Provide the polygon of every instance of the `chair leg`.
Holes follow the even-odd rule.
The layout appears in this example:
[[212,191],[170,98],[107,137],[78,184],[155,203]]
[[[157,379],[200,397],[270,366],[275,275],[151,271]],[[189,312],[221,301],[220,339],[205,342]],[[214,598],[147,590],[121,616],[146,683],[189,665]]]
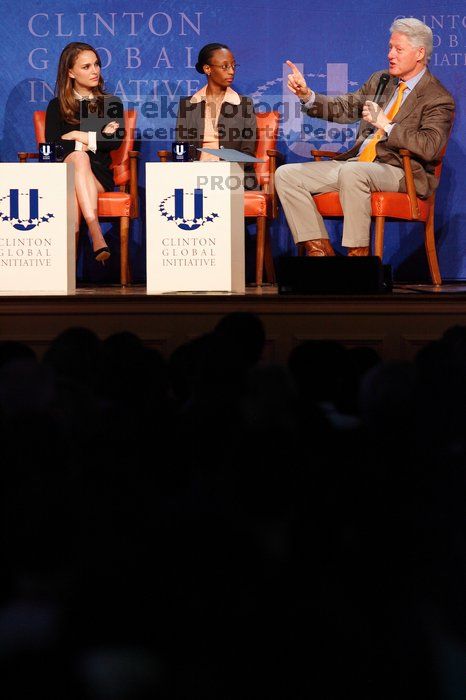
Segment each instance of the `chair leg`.
[[263,280],[264,259],[265,247],[266,229],[267,221],[266,217],[256,217],[257,226],[256,247],[256,285],[261,287]]
[[271,284],[275,284],[276,279],[271,245],[270,230],[268,220],[266,220],[265,245],[265,266],[266,276],[267,282]]
[[122,216],[124,217],[120,217],[120,278],[121,286],[126,286],[130,284],[129,263],[129,256],[128,252],[129,244],[129,233],[130,217]]
[[383,259],[384,237],[384,233],[385,217],[375,217],[375,231],[374,254],[382,260]]
[[427,220],[425,224],[425,246],[432,284],[439,286],[442,284],[442,280],[438,260],[435,241],[434,222],[434,206],[432,203]]

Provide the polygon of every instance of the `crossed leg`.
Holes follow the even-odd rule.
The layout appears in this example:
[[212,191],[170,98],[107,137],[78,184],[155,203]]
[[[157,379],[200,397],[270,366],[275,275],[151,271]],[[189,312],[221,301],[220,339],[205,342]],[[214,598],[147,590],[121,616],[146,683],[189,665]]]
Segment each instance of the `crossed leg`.
[[82,214],[86,222],[94,251],[106,246],[106,245],[98,219],[97,212],[97,202],[99,193],[104,192],[104,188],[96,178],[91,169],[89,157],[86,152],[80,151],[75,151],[65,158],[65,162],[74,164],[75,172],[75,199],[74,203],[75,211],[75,232],[78,233]]
[[358,247],[369,246],[370,240],[371,212],[371,193],[380,191],[395,192],[399,191],[400,182],[404,175],[404,169],[376,161],[368,163],[351,160],[344,163],[338,174],[338,187],[340,200],[344,214],[343,234],[342,243],[345,247]]
[[328,234],[321,216],[313,200],[312,194],[325,193],[338,190],[338,174],[342,166],[341,162],[331,161],[281,165],[275,172],[275,184],[287,221],[296,244],[315,239],[328,239]]
[[402,168],[377,162],[369,163],[351,160],[347,161],[329,161],[283,165],[278,168],[275,174],[275,184],[291,231],[296,244],[317,239],[329,239],[322,217],[318,211],[312,195],[338,191],[344,215],[343,244],[347,248],[369,246],[371,217],[371,193],[375,191],[398,191],[404,173]]

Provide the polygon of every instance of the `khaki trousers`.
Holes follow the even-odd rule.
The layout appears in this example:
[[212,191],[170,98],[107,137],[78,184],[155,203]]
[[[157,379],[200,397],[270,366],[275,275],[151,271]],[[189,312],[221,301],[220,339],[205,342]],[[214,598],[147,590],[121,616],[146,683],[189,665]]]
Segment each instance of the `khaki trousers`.
[[378,162],[367,163],[351,159],[347,161],[328,161],[280,165],[275,174],[275,186],[283,207],[295,244],[309,240],[328,237],[324,222],[313,201],[312,194],[318,194],[338,191],[344,215],[343,235],[342,244],[347,247],[364,247],[370,244],[371,205],[371,193],[375,191],[400,191],[400,182],[404,175],[403,169]]

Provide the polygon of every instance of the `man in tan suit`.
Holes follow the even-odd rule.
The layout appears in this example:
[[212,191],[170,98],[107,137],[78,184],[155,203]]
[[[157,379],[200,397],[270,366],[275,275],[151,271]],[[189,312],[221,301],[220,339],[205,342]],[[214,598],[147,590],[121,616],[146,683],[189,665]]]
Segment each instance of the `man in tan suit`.
[[287,62],[292,71],[288,79],[288,87],[301,101],[303,111],[311,116],[341,123],[361,122],[354,148],[330,161],[291,164],[282,166],[276,170],[276,187],[295,241],[304,245],[308,256],[334,255],[323,220],[314,203],[312,195],[338,190],[344,216],[343,245],[348,248],[348,255],[368,255],[371,217],[371,191],[406,191],[399,148],[411,150],[416,191],[420,197],[428,197],[438,185],[434,170],[438,158],[448,138],[454,113],[454,98],[428,70],[427,65],[432,52],[433,41],[431,29],[417,19],[407,18],[394,21],[392,25],[388,57],[390,78],[379,104],[373,101],[382,71],[374,73],[358,92],[336,97],[329,97],[314,92],[308,87],[302,74],[291,61]]

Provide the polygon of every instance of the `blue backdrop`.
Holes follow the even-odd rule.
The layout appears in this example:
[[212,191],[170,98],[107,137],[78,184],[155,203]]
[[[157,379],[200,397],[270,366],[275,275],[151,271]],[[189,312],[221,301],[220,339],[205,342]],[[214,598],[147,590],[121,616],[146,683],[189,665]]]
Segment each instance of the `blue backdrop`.
[[[321,92],[337,93],[357,89],[373,71],[385,68],[389,25],[398,16],[416,16],[434,29],[434,48],[430,69],[453,94],[457,102],[456,121],[448,149],[437,202],[436,227],[441,270],[445,279],[466,279],[466,256],[464,240],[466,218],[465,173],[466,17],[464,0],[383,3],[379,0],[342,0],[286,3],[281,0],[237,0],[231,3],[214,3],[203,0],[140,0],[137,4],[120,0],[93,1],[65,0],[61,2],[26,0],[3,14],[0,30],[0,59],[4,70],[0,88],[1,160],[15,162],[17,151],[34,149],[32,114],[35,109],[45,109],[53,91],[59,54],[68,41],[86,41],[100,50],[107,89],[139,106],[141,135],[140,196],[144,211],[144,161],[156,159],[157,149],[168,146],[178,96],[192,93],[204,83],[193,67],[200,47],[214,40],[229,44],[240,67],[234,85],[239,92],[253,96],[257,109],[278,108],[283,112],[279,147],[288,162],[299,161],[313,148],[345,150],[353,138],[355,128],[302,118],[295,110],[295,99],[283,89],[284,61],[289,58],[302,66],[311,86]],[[386,261],[394,265],[398,280],[428,279],[420,225],[388,224],[386,239]],[[145,280],[144,218],[132,224],[131,254],[137,280]],[[272,230],[274,253],[291,252],[294,248],[283,216]],[[117,255],[102,274],[117,280]],[[143,103],[156,102],[160,113],[154,118],[154,109],[142,113]],[[90,280],[95,271],[81,262],[80,273]],[[340,241],[341,229],[337,223],[331,233],[334,242]]]

